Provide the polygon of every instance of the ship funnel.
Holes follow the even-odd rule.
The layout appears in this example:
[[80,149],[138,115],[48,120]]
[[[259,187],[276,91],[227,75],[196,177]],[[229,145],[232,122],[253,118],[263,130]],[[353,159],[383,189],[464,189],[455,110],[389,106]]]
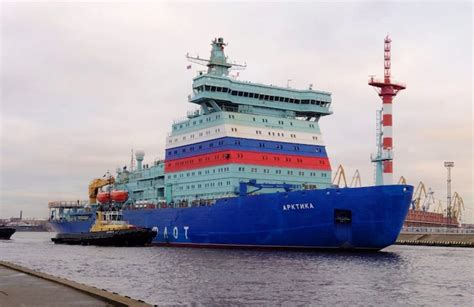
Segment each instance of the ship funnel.
[[142,168],[142,163],[144,159],[145,153],[143,150],[138,150],[135,152],[135,156],[137,161],[137,170],[141,170]]

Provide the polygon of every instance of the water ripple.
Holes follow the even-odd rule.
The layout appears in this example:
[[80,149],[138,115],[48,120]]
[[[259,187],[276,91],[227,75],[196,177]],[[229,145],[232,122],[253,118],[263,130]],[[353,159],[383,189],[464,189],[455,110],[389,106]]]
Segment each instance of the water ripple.
[[109,290],[160,305],[281,305],[285,306],[304,305],[393,305],[467,306],[472,305],[474,298],[474,249],[397,246],[393,246],[380,253],[345,253],[226,250],[151,247],[139,248],[125,248],[55,245],[50,241],[51,233],[16,233],[11,241],[0,241],[0,259],[12,262],[55,275]]

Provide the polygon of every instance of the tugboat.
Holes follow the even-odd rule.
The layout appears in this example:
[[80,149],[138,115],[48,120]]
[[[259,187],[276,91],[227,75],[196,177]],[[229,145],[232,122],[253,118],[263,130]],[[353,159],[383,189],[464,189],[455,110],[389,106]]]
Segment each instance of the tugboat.
[[96,221],[92,226],[89,232],[73,233],[60,233],[55,236],[57,237],[50,239],[57,244],[84,245],[109,246],[143,246],[151,243],[153,239],[157,234],[156,230],[148,228],[137,227],[129,224],[123,220],[123,216],[121,211],[96,211]]
[[9,227],[0,225],[0,239],[9,240],[11,237],[16,231],[16,229],[12,227]]

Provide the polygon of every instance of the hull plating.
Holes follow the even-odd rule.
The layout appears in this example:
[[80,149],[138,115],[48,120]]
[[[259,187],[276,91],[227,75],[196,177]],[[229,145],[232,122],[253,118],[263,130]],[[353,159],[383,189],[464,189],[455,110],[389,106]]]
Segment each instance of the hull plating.
[[[336,248],[381,249],[394,243],[400,231],[408,211],[414,187],[401,185],[359,188],[306,190],[221,199],[213,206],[180,208],[124,210],[124,219],[137,226],[152,228],[158,232],[152,243],[163,245],[233,247],[306,248]],[[87,231],[93,221],[52,223],[57,232],[76,232]]]

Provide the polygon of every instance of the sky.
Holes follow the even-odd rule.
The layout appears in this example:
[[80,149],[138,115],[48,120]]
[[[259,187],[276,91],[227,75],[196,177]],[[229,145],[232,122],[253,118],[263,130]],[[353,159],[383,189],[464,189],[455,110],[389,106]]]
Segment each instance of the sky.
[[382,104],[374,89],[367,85],[368,75],[383,76],[383,39],[388,33],[392,39],[392,74],[394,79],[406,84],[408,89],[399,93],[394,102],[394,178],[405,177],[409,184],[416,185],[421,181],[434,190],[436,199],[446,200],[446,171],[443,161],[454,161],[452,188],[464,198],[463,222],[474,223],[473,163],[472,50],[472,3],[468,1],[428,1],[262,2],[45,2],[2,2],[0,8],[0,91],[0,218],[18,216],[21,209],[24,217],[47,218],[47,201],[86,199],[88,182],[130,162],[130,149],[144,149],[145,163],[164,156],[165,139],[173,120],[183,118],[193,107],[187,101],[193,78],[201,67],[194,65],[187,71],[186,53],[209,57],[211,39],[222,36],[228,43],[226,52],[230,59],[248,65],[238,78],[243,80],[285,86],[290,78],[292,88],[307,88],[310,83],[317,89],[332,92],[334,115],[321,118],[320,123],[333,169],[342,163],[350,180],[356,169],[360,170],[363,185],[373,185],[374,169],[370,162],[370,154],[375,152],[375,113]]

